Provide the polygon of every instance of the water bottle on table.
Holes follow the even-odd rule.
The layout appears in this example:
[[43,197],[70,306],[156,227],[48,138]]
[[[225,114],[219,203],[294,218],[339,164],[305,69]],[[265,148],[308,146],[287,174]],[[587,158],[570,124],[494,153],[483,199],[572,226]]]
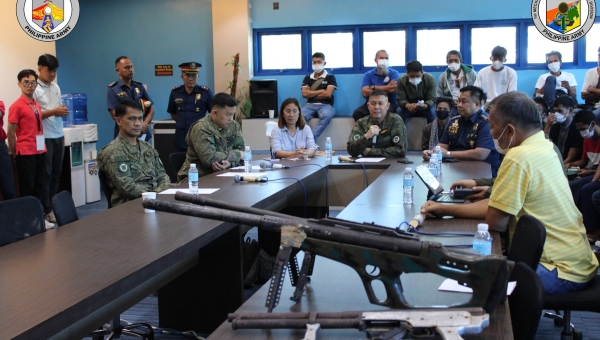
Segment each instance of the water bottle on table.
[[488,224],[480,223],[478,226],[478,230],[474,237],[473,244],[473,252],[477,254],[486,255],[491,255],[492,243],[492,238],[488,231]]
[[403,183],[403,203],[408,204],[412,204],[413,202],[413,198],[414,180],[411,167],[405,169]]
[[199,174],[195,163],[190,163],[190,168],[188,172],[188,178],[189,190],[190,194],[198,194],[198,178]]
[[428,166],[428,168],[432,175],[436,178],[437,178],[438,174],[438,168],[437,161],[437,157],[433,157],[435,156],[433,154],[430,158]]
[[442,174],[442,162],[443,156],[442,151],[440,146],[436,146],[433,151],[432,157],[434,155],[435,155],[437,159],[438,172],[438,176]]
[[330,137],[328,137],[326,138],[325,147],[325,152],[326,160],[332,160],[332,142]]
[[244,165],[245,173],[251,173],[252,171],[252,155],[250,146],[245,146],[244,157]]

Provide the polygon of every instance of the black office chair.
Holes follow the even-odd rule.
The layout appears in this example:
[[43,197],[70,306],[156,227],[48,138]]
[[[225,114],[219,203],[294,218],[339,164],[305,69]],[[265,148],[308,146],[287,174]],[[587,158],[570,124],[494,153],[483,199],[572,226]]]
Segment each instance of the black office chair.
[[101,186],[108,202],[108,209],[112,208],[111,200],[112,194],[112,189],[109,187],[107,179],[105,173],[100,169],[99,168],[98,173],[99,178],[101,185]]
[[532,340],[535,338],[541,315],[544,297],[544,289],[540,279],[535,270],[531,269],[525,262],[518,262],[514,267],[509,280],[517,282],[516,288],[508,298],[513,332],[513,336],[515,340]]
[[40,201],[37,198],[30,196],[8,200],[0,201],[0,247],[46,231],[44,216],[44,210]]
[[184,163],[186,158],[186,152],[177,152],[175,153],[171,153],[169,156],[169,161],[173,171],[176,177],[179,171]]
[[56,220],[59,227],[64,225],[78,220],[78,215],[71,194],[66,190],[59,193],[53,197],[52,202],[53,209]]
[[546,232],[545,228],[541,222],[535,218],[529,215],[523,215],[518,221],[512,238],[508,255],[508,260],[516,262],[523,262],[536,272],[536,270],[542,254],[546,236]]

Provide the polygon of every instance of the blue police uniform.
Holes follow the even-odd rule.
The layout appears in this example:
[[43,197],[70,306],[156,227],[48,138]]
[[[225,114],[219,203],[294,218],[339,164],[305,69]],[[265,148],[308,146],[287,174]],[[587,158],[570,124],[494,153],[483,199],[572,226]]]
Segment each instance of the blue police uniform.
[[183,152],[187,151],[188,146],[185,140],[188,131],[192,124],[205,116],[212,106],[213,92],[206,86],[195,85],[191,93],[187,92],[183,84],[173,88],[170,94],[167,111],[169,113],[176,116],[176,128],[174,142],[176,151]]
[[488,117],[487,113],[481,109],[468,119],[464,119],[459,115],[451,118],[446,127],[439,143],[448,145],[448,151],[461,151],[474,149],[478,147],[482,148],[486,148],[491,150],[485,161],[491,165],[492,171],[492,176],[496,177],[498,169],[500,165],[500,154],[496,151],[490,131]]
[[[106,96],[108,110],[114,110],[121,100],[125,99],[129,99],[139,103],[140,99],[143,99],[154,103],[142,83],[131,79],[131,87],[126,86],[119,78],[119,80],[108,85]],[[119,128],[115,121],[114,138],[116,138],[119,133]],[[152,137],[150,129],[149,129],[146,135],[146,141],[149,141]]]

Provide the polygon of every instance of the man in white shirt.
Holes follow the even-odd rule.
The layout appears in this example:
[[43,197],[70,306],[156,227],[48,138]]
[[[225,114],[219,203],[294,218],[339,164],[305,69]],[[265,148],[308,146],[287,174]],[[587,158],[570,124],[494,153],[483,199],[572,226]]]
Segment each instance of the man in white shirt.
[[549,107],[552,107],[557,96],[568,95],[577,101],[576,89],[577,83],[573,74],[567,72],[561,71],[562,61],[562,56],[560,52],[556,51],[552,51],[546,54],[546,60],[547,66],[550,72],[542,74],[538,79],[535,86],[534,97],[543,96]]
[[[474,85],[483,89],[487,96],[488,103],[501,94],[510,92],[517,91],[517,83],[518,77],[516,71],[510,67],[503,65],[506,61],[507,51],[503,46],[496,46],[492,51],[490,59],[493,64],[480,70],[478,74]],[[488,107],[487,104],[485,107],[487,112]]]
[[584,81],[581,93],[581,97],[585,100],[585,104],[589,106],[593,107],[593,112],[596,116],[596,117],[600,118],[600,46],[598,49],[598,67],[593,68],[587,71]]
[[[44,181],[43,195],[45,200],[44,207],[51,207],[51,200],[57,193],[61,171],[64,151],[63,117],[70,112],[66,106],[61,104],[61,92],[59,86],[54,82],[59,63],[55,56],[48,54],[44,54],[39,57],[38,62],[38,69],[39,73],[38,84],[33,95],[36,101],[40,104],[42,111],[44,137],[47,151],[45,155],[46,163],[46,177]],[[46,220],[51,223],[57,223],[52,210],[46,214]]]

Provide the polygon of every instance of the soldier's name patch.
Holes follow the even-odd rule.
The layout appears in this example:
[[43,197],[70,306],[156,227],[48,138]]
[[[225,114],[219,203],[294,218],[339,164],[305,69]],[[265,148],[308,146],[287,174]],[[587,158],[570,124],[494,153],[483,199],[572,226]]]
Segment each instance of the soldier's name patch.
[[383,129],[385,130],[380,131],[380,134],[383,134],[387,132],[387,129]]
[[398,136],[394,136],[393,141],[394,143],[398,143],[400,139],[400,137]]
[[123,172],[127,172],[128,171],[128,167],[126,163],[121,163],[119,166],[119,171]]
[[179,104],[183,102],[183,99],[181,98],[176,98],[175,101],[176,104]]
[[121,92],[117,94],[119,97],[123,98],[127,96],[127,93],[125,92]]

